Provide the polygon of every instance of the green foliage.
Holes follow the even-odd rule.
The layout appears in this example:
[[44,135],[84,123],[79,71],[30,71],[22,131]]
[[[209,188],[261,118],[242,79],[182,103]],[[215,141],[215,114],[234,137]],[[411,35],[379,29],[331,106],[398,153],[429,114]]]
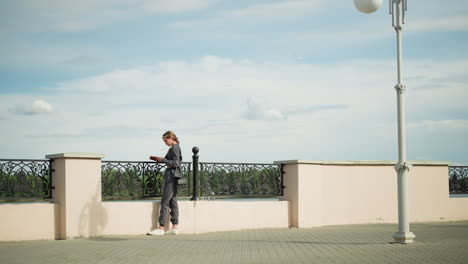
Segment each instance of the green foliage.
[[46,200],[50,198],[50,170],[48,161],[38,161],[4,160],[0,164],[0,199],[1,201]]
[[280,186],[281,178],[279,167],[275,165],[259,165],[237,164],[211,164],[205,163],[201,175],[201,196],[221,196],[225,195],[234,196],[245,196],[249,197],[254,196],[272,196],[279,195],[281,192]]
[[[151,162],[121,163],[112,163],[106,162],[102,167],[102,195],[104,200],[129,199],[143,199],[151,197],[161,197],[164,183],[164,177],[165,165]],[[191,194],[191,173],[188,169],[188,163],[183,168],[183,177],[188,178],[190,183],[186,186],[179,186],[179,196],[187,196]]]

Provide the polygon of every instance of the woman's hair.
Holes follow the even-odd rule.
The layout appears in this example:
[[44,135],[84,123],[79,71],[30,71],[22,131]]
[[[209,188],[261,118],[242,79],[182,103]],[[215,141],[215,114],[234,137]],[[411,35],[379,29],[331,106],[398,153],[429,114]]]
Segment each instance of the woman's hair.
[[179,139],[178,138],[175,134],[175,133],[171,131],[168,131],[164,133],[162,137],[165,138],[171,138],[178,143],[179,143]]

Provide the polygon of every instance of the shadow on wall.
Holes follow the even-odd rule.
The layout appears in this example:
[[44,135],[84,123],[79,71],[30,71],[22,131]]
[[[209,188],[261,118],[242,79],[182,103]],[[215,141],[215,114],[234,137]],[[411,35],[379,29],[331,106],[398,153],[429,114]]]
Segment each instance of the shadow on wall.
[[98,185],[94,194],[89,202],[85,204],[81,211],[80,215],[80,219],[78,224],[78,228],[79,236],[84,236],[88,237],[97,236],[101,236],[103,228],[107,225],[108,219],[106,210],[102,206],[102,202],[101,191]]

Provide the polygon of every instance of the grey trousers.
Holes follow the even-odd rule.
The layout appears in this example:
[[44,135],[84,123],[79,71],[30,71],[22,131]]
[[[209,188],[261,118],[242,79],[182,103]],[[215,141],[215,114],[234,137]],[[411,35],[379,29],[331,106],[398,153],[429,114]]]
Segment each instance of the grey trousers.
[[159,225],[161,226],[165,226],[168,214],[170,208],[171,221],[173,225],[177,225],[178,223],[179,214],[177,200],[177,181],[174,177],[170,180],[165,182],[162,197],[160,204],[160,208]]

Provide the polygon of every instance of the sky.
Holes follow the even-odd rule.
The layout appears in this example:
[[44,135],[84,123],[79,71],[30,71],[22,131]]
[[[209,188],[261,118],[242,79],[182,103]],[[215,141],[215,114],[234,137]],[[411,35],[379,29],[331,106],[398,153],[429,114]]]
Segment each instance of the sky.
[[[185,161],[191,161],[192,147],[199,147],[200,162],[270,162],[287,160],[398,160],[396,90],[396,40],[387,1],[373,14],[363,14],[356,10],[351,0],[102,0],[0,0],[0,159],[42,159],[49,154],[76,152],[104,154],[105,160],[146,161],[150,155],[164,155],[168,149],[160,138],[165,131],[172,130],[178,135]],[[468,1],[452,0],[447,3],[435,0],[409,1],[403,35],[403,81],[406,86],[406,139],[408,160],[447,161],[455,165],[468,165]]]

